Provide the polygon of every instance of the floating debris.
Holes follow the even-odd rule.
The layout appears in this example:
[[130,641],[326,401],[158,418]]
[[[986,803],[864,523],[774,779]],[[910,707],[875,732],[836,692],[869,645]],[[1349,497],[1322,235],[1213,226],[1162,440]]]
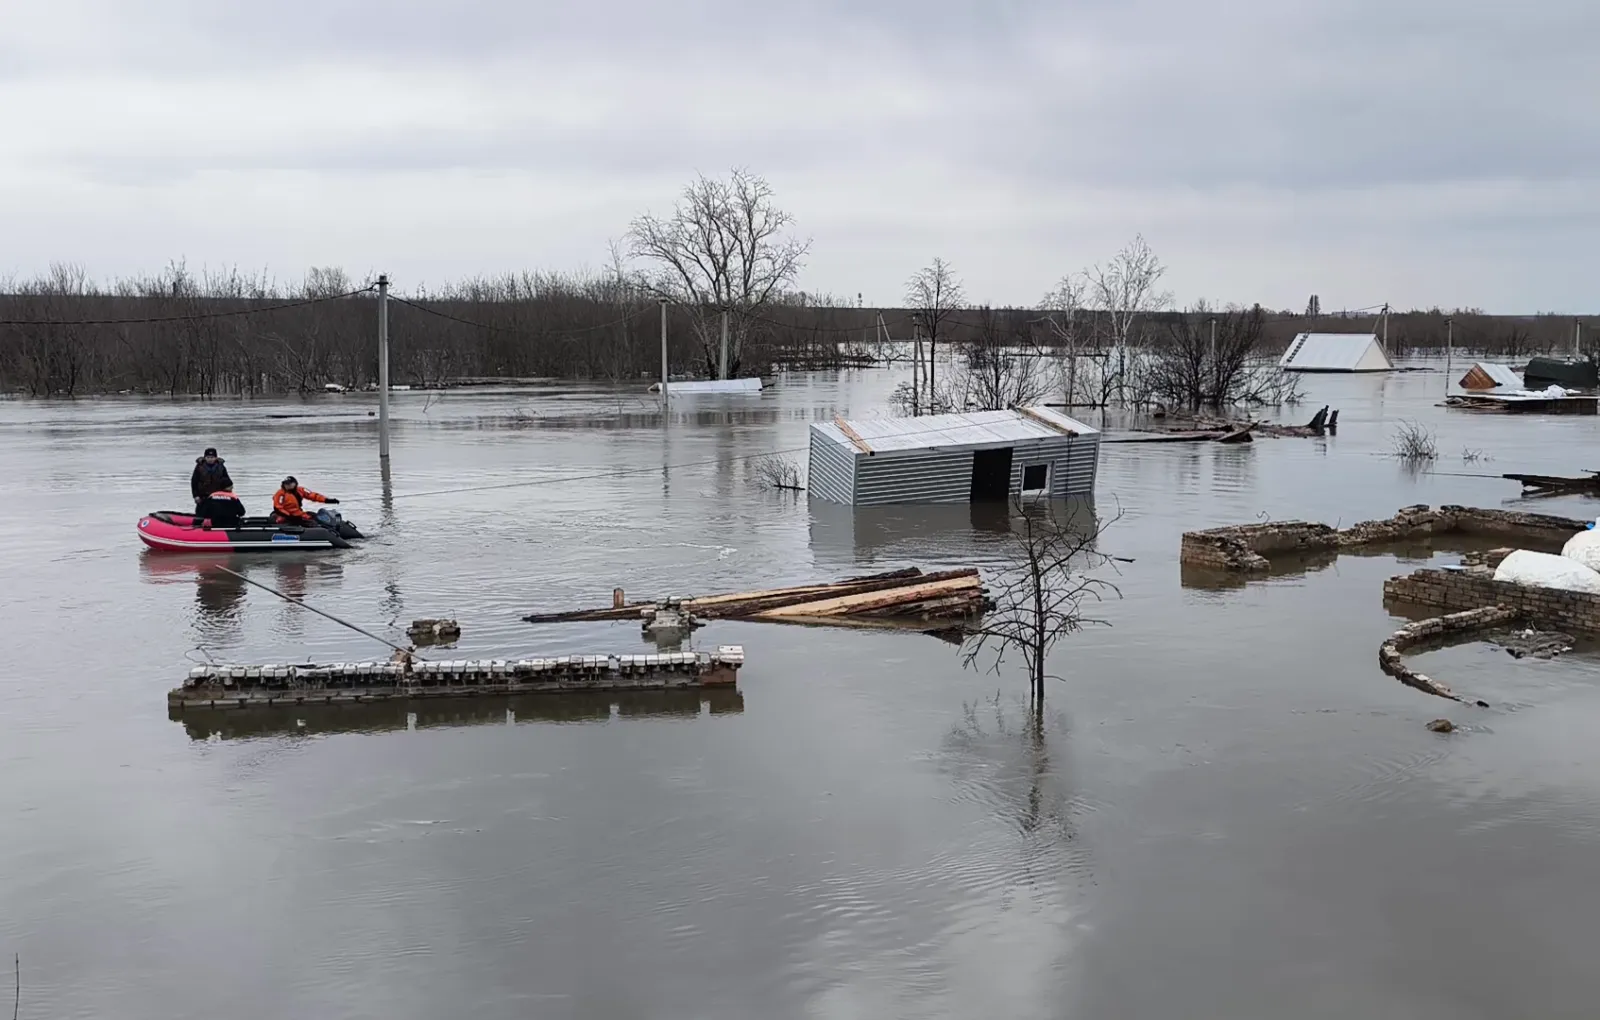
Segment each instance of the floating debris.
[[1574,637],[1563,633],[1528,628],[1491,634],[1488,639],[1515,658],[1530,657],[1543,660],[1551,659],[1574,648]]
[[406,633],[415,643],[422,645],[452,643],[460,639],[462,631],[460,625],[455,619],[442,618],[436,619],[414,619]]
[[[935,621],[945,624],[938,630],[971,622],[990,605],[977,568],[930,573],[910,568],[829,583],[671,600],[675,612],[688,613],[697,620],[748,620],[845,626],[900,628]],[[611,607],[551,613],[535,613],[523,618],[530,623],[572,622],[635,619],[658,607],[658,602],[626,602],[621,589],[615,590]]]
[[1456,730],[1456,726],[1448,719],[1440,718],[1429,722],[1426,727],[1429,731],[1439,733],[1451,733]]

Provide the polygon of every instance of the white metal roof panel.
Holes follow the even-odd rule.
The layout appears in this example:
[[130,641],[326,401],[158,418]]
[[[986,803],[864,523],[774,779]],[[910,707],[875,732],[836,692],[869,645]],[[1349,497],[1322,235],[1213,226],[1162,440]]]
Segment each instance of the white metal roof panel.
[[[1063,437],[1063,432],[1016,410],[1002,410],[936,415],[910,418],[890,417],[849,420],[845,423],[876,453],[917,450],[948,450]],[[1078,435],[1095,435],[1098,430],[1051,408],[1033,407],[1028,411]],[[813,428],[857,452],[851,439],[834,422],[814,423]]]
[[1391,369],[1392,365],[1377,336],[1371,333],[1303,333],[1294,337],[1278,365],[1285,369],[1335,371],[1362,371]]

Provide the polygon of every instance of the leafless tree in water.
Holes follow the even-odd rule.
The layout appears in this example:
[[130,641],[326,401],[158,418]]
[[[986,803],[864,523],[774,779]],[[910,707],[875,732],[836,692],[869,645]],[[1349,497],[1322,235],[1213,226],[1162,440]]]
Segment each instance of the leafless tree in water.
[[1031,316],[1016,310],[996,310],[986,306],[977,311],[976,337],[963,343],[947,377],[948,382],[939,399],[939,403],[961,411],[999,410],[1036,404],[1045,398],[1052,387],[1050,372],[1034,337],[1035,324]]
[[1065,401],[1069,408],[1077,403],[1079,395],[1079,356],[1084,347],[1085,332],[1088,324],[1084,314],[1084,304],[1089,282],[1083,272],[1065,274],[1053,289],[1045,295],[1041,303],[1047,324],[1058,351],[1058,374]]
[[659,293],[686,307],[708,370],[714,375],[719,360],[721,317],[725,311],[729,318],[729,371],[735,375],[762,308],[793,285],[812,243],[789,234],[794,217],[777,206],[773,190],[765,179],[745,169],[735,168],[725,181],[699,176],[685,188],[673,213],[663,219],[646,213],[634,220],[628,235],[631,254],[656,268],[649,284]]
[[1095,549],[1100,535],[1121,516],[1120,511],[1108,520],[1075,518],[1063,520],[1050,502],[1030,503],[1017,498],[1011,505],[1014,521],[1007,567],[990,588],[994,606],[975,627],[964,649],[964,663],[971,668],[984,659],[997,674],[1009,654],[1021,656],[1028,671],[1034,703],[1043,704],[1048,654],[1058,641],[1088,625],[1109,625],[1107,621],[1083,616],[1082,603],[1122,594],[1114,584],[1091,573],[1113,562]]
[[941,258],[935,257],[930,264],[917,272],[907,282],[905,299],[922,336],[928,340],[929,347],[924,378],[920,388],[924,398],[918,393],[913,394],[913,413],[934,413],[937,409],[937,375],[935,367],[938,341],[947,331],[952,318],[966,304],[964,289],[953,268]]
[[1156,290],[1167,268],[1140,234],[1106,263],[1093,265],[1085,272],[1089,299],[1097,313],[1095,320],[1096,328],[1101,330],[1115,356],[1112,388],[1120,401],[1126,402],[1129,370],[1127,351],[1130,346],[1143,347],[1151,315],[1167,308],[1173,302],[1170,293]]
[[771,454],[752,460],[751,465],[757,482],[761,487],[773,490],[796,491],[805,491],[799,466],[794,460],[775,454]]
[[1198,411],[1202,406],[1216,408],[1249,404],[1272,405],[1296,402],[1298,377],[1280,370],[1273,355],[1264,350],[1265,312],[1259,304],[1249,309],[1215,311],[1201,301],[1181,314],[1165,317],[1166,337],[1148,356],[1143,366],[1151,398],[1175,408]]
[[1432,430],[1414,420],[1402,419],[1396,425],[1391,435],[1392,455],[1410,465],[1420,465],[1437,459],[1438,453],[1436,438]]

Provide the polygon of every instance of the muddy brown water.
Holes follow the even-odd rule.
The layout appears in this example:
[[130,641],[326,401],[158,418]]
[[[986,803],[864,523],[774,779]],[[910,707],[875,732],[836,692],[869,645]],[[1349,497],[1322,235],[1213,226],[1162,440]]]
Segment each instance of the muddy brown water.
[[[1428,554],[1350,556],[1240,588],[1184,586],[1176,554],[1183,529],[1271,517],[1350,523],[1417,502],[1502,505],[1514,484],[1460,475],[1587,469],[1600,419],[1474,417],[1436,408],[1441,374],[1311,378],[1303,418],[1324,402],[1342,409],[1340,435],[1322,440],[1107,446],[1096,507],[1120,518],[1104,537],[1123,596],[1096,609],[1112,626],[1085,630],[1058,650],[1043,742],[1027,735],[1020,679],[965,671],[952,647],[922,636],[715,623],[698,641],[743,643],[749,659],[738,696],[578,699],[172,722],[163,696],[201,652],[232,660],[377,657],[383,648],[194,560],[143,554],[133,524],[145,510],[183,505],[193,456],[216,444],[254,509],[287,471],[332,496],[373,538],[346,554],[246,559],[247,574],[398,639],[411,617],[457,615],[463,656],[645,648],[631,623],[531,628],[518,615],[631,595],[692,593],[914,566],[995,565],[1004,552],[1006,521],[966,507],[848,511],[756,489],[745,457],[803,445],[809,421],[882,412],[892,377],[858,372],[793,376],[762,397],[685,400],[664,427],[651,401],[594,389],[397,395],[391,499],[384,499],[367,396],[250,404],[152,401],[0,402],[0,463],[12,512],[0,520],[0,603],[9,631],[0,678],[0,955],[21,954],[23,1017],[80,1017],[554,1017],[1593,1017],[1600,977],[1591,961],[1600,897],[1600,667],[1589,653],[1522,662],[1480,644],[1426,654],[1423,667],[1496,706],[1469,710],[1404,689],[1376,670],[1377,644],[1402,621],[1382,607],[1380,582]],[[1407,416],[1438,429],[1436,473],[1418,475],[1384,456],[1392,423]],[[1600,504],[1567,498],[1538,505],[1573,517],[1600,512]],[[1423,729],[1442,714],[1463,728],[1447,737]]]

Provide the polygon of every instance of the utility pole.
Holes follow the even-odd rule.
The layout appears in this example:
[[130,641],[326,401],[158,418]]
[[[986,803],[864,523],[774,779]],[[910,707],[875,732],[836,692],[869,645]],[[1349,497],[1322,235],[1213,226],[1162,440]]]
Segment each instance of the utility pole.
[[[1211,317],[1209,321],[1210,329],[1210,341],[1209,348],[1211,376],[1214,383],[1214,389],[1220,389],[1220,369],[1217,363],[1216,332],[1217,323],[1215,317]],[[1222,394],[1216,393],[1216,398],[1220,405]]]
[[1575,327],[1574,342],[1574,358],[1577,359],[1581,358],[1581,333],[1582,325],[1581,320],[1575,319],[1574,322]]
[[1389,305],[1385,303],[1382,309],[1382,343],[1385,354],[1389,354],[1389,338],[1388,334],[1389,318]]
[[913,380],[912,403],[913,417],[919,416],[920,412],[921,389],[922,383],[922,344],[920,324],[914,323],[913,354]]
[[721,336],[719,366],[719,379],[728,380],[729,364],[729,310],[723,309],[721,316]]
[[390,456],[389,360],[388,313],[387,309],[389,280],[386,274],[380,274],[378,281],[378,336],[379,444],[380,464],[387,469]]
[[1449,394],[1453,347],[1453,317],[1446,320],[1447,330],[1446,365],[1445,384],[1446,398]]
[[661,393],[663,405],[663,413],[665,419],[666,405],[668,394],[668,380],[667,313],[668,303],[666,298],[659,299],[660,307],[661,363]]

